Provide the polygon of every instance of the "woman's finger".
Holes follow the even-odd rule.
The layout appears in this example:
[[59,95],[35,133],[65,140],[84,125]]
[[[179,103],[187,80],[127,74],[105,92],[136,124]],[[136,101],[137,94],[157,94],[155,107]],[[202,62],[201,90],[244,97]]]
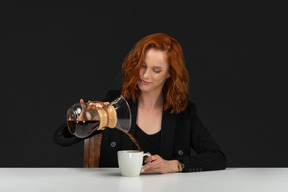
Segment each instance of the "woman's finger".
[[102,127],[101,129],[100,127],[96,130],[105,130],[106,127]]
[[151,156],[148,157],[148,155],[144,162],[147,163],[151,162],[155,160],[155,157],[153,156],[149,153]]
[[142,172],[148,173],[151,172],[152,169],[153,171],[153,167],[158,163],[154,161],[152,162],[151,162],[147,164],[142,167]]
[[86,105],[83,99],[80,99],[80,103],[82,108],[82,112],[84,110],[86,110]]

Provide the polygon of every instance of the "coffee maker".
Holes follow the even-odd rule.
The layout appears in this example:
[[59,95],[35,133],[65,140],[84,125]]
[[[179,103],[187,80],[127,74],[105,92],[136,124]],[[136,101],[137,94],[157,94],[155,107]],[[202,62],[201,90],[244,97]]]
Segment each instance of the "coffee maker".
[[110,103],[106,102],[96,101],[89,101],[85,103],[82,99],[80,102],[73,105],[67,110],[67,123],[69,131],[74,135],[80,138],[83,138],[87,137],[97,130],[102,130],[107,127],[112,128],[116,128],[127,133],[130,129],[131,125],[131,113],[129,105],[125,98],[122,95]]

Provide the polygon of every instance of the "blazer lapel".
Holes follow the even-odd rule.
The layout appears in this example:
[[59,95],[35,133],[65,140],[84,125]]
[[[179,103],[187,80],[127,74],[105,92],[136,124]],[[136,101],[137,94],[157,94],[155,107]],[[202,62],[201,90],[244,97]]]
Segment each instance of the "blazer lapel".
[[[160,156],[165,159],[171,159],[173,156],[174,136],[175,127],[176,119],[175,115],[173,115],[169,114],[169,111],[163,111],[162,118],[161,131],[160,152]],[[135,135],[136,125],[136,121],[138,109],[138,102],[137,100],[134,104],[132,100],[127,101],[129,104],[132,116],[131,128],[129,132],[130,134],[134,136]],[[133,149],[136,147],[132,141],[130,140],[129,136],[124,133],[122,135],[122,149],[124,150],[128,150]]]
[[[132,100],[128,100],[128,103],[130,107],[131,113],[131,120],[132,118],[131,127],[129,133],[134,136],[135,136],[136,125],[136,121],[137,113],[138,104],[137,100],[134,104]],[[122,136],[122,149],[129,150],[133,149],[137,146],[134,146],[134,144],[127,134],[123,133]]]
[[163,111],[162,118],[161,134],[160,149],[160,156],[165,159],[171,159],[173,156],[174,137],[175,133],[175,127],[176,119],[175,115],[173,115],[169,114],[169,111]]

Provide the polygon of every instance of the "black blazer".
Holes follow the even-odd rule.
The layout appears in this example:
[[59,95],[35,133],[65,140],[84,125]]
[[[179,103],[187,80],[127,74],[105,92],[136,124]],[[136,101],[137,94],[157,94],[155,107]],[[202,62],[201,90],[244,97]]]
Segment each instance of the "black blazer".
[[[196,105],[189,101],[186,109],[182,112],[178,114],[170,114],[169,111],[163,111],[161,131],[160,151],[160,155],[163,159],[170,160],[174,160],[176,159],[182,161],[185,165],[183,172],[190,172],[226,169],[226,158],[220,147],[201,122],[196,113]],[[103,131],[101,149],[100,163],[99,167],[118,167],[117,156],[117,151],[127,149],[135,149],[135,145],[126,134],[116,129],[107,128]],[[63,146],[68,146],[83,140],[76,137],[70,134],[67,128],[67,125],[63,125],[58,128],[54,135],[54,141]],[[132,121],[131,128],[129,132],[133,135],[135,135],[138,102],[134,103],[132,100],[127,100],[130,106],[132,117]],[[109,91],[104,100],[110,102],[120,96],[120,91]],[[92,136],[98,133],[96,132],[90,136]]]

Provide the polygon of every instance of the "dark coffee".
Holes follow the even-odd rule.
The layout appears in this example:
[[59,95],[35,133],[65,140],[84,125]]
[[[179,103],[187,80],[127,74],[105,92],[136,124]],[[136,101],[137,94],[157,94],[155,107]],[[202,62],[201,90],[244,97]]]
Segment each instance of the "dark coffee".
[[69,131],[76,136],[80,138],[83,138],[89,136],[93,131],[98,129],[100,123],[99,120],[84,121],[80,121],[68,120],[67,122]]
[[130,133],[126,132],[123,133],[126,133],[137,147],[140,152],[142,152],[142,150],[139,145],[137,141]]

